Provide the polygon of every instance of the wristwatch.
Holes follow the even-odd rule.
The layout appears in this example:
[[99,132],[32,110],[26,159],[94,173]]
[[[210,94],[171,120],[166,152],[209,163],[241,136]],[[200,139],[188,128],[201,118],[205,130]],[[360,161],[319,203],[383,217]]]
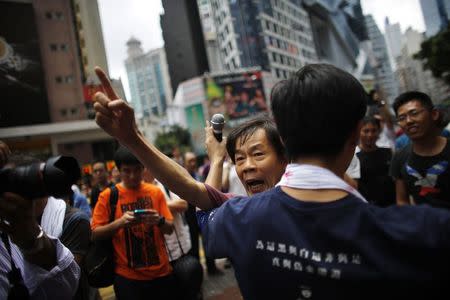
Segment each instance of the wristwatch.
[[158,228],[159,227],[163,226],[166,222],[165,217],[161,216],[159,219],[158,223],[157,224]]
[[20,248],[21,252],[25,255],[32,255],[37,253],[43,249],[45,245],[45,236],[46,236],[41,226],[38,225],[40,231],[39,232],[34,241],[33,245],[29,248],[26,249]]

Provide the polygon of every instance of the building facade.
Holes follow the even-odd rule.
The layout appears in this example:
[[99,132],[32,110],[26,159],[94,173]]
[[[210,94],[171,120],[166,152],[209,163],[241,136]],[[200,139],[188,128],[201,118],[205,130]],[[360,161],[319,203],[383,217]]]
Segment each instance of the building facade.
[[128,51],[128,56],[125,62],[131,95],[131,102],[136,112],[138,117],[149,117],[152,115],[161,115],[165,113],[167,106],[171,101],[172,97],[172,92],[164,48],[160,48],[144,53],[140,41],[131,37],[127,43]]
[[309,17],[306,11],[302,8],[301,1],[281,0],[241,1],[224,1],[212,0],[211,4],[221,57],[225,70],[233,70],[252,67],[260,67],[264,70],[269,71],[278,79],[284,79],[304,65],[310,63],[317,62],[317,57],[312,36]]
[[172,88],[175,92],[180,83],[196,76],[202,75],[209,70],[208,59],[202,32],[202,26],[197,5],[197,1],[187,0],[162,0],[164,13],[160,18],[162,32]]
[[394,71],[396,70],[396,60],[399,55],[400,57],[403,42],[402,39],[403,38],[400,26],[400,24],[398,23],[391,24],[386,16],[385,23],[385,38],[386,42],[391,66]]
[[369,38],[372,44],[372,47],[376,62],[376,64],[373,69],[375,80],[376,88],[382,96],[388,103],[392,103],[394,99],[398,94],[398,86],[396,78],[391,66],[389,57],[388,50],[384,36],[379,29],[375,21],[371,15],[367,15],[365,18]]
[[450,87],[443,80],[435,78],[432,74],[430,70],[425,70],[422,61],[414,59],[412,56],[420,50],[420,46],[425,37],[423,34],[409,27],[404,34],[403,41],[404,41],[401,54],[397,59],[397,63],[398,67],[396,72],[399,82],[400,92],[404,92],[414,90],[418,90],[428,94],[432,99],[435,104],[437,104],[450,98]]
[[[82,163],[92,161],[95,157],[101,159],[114,145],[114,141],[97,126],[93,120],[88,120],[84,83],[83,64],[79,42],[79,30],[76,26],[77,22],[77,14],[74,9],[76,3],[71,0],[7,0],[0,2],[0,43],[7,51],[0,56],[0,69],[5,72],[0,81],[0,86],[5,93],[0,120],[0,139],[4,140],[13,150],[31,153],[43,159],[51,155],[70,155],[75,157]],[[96,39],[100,42],[100,37]]]
[[429,37],[433,36],[448,26],[450,15],[450,0],[420,0],[420,3],[426,28],[426,36]]

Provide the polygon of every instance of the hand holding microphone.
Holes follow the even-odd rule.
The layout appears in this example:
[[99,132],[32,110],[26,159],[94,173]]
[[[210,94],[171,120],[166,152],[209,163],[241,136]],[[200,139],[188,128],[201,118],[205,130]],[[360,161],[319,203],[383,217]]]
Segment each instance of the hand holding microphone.
[[211,119],[210,123],[211,123],[213,129],[213,133],[215,137],[219,143],[222,141],[222,132],[225,124],[225,120],[223,115],[221,114],[214,114]]
[[215,114],[211,119],[206,125],[205,130],[205,147],[207,151],[208,156],[210,159],[212,164],[215,162],[223,162],[224,158],[226,155],[226,150],[225,143],[223,140],[222,131],[225,123],[224,116],[220,114]]

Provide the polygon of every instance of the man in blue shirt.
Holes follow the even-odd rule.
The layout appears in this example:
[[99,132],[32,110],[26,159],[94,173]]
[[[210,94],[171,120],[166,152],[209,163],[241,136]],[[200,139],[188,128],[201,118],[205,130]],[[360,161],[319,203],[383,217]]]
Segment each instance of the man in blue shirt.
[[272,92],[272,109],[277,126],[291,162],[277,187],[248,198],[235,198],[227,201],[221,207],[202,214],[200,220],[208,253],[216,257],[229,257],[232,261],[244,299],[379,299],[393,293],[401,293],[402,297],[415,296],[429,296],[434,293],[448,294],[448,285],[442,281],[449,277],[450,217],[448,212],[426,207],[400,207],[380,208],[368,205],[359,193],[343,182],[344,173],[352,158],[358,140],[361,122],[366,110],[366,95],[360,83],[348,73],[329,65],[307,65],[298,71],[292,78],[277,85]]
[[[278,84],[272,92],[272,109],[277,126],[291,162],[277,187],[264,192],[265,182],[243,175],[254,195],[229,200],[219,207],[203,213],[200,218],[207,251],[212,257],[230,257],[244,299],[379,299],[393,293],[401,293],[402,297],[423,296],[429,298],[432,293],[447,294],[445,280],[450,277],[450,241],[447,237],[449,232],[450,216],[448,212],[426,207],[399,207],[381,208],[368,205],[363,197],[342,179],[354,153],[366,107],[367,97],[363,87],[355,78],[346,72],[329,65],[315,64],[303,67],[291,78]],[[129,139],[130,133],[136,132],[133,111],[106,86],[106,95],[99,93],[96,97],[96,122],[109,133],[125,143],[148,165],[166,160],[142,139]],[[255,163],[264,158],[264,152],[248,141],[245,146],[248,151],[235,151],[234,158],[244,173],[255,168]],[[187,184],[177,193],[182,197],[200,189],[194,184]],[[243,136],[235,141],[240,146],[246,140]],[[214,199],[214,190],[208,189],[209,199]],[[178,171],[179,178],[185,176]]]

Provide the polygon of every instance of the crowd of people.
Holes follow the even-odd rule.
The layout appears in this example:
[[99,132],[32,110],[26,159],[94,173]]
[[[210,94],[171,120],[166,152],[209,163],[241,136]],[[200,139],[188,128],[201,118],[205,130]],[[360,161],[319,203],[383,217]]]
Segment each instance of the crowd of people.
[[[273,118],[256,117],[236,127],[219,143],[210,126],[205,127],[208,159],[199,169],[197,156],[191,152],[169,158],[144,138],[137,128],[133,109],[116,94],[104,72],[97,67],[96,71],[105,91],[95,94],[96,123],[121,144],[114,157],[118,177],[114,177],[100,160],[93,163],[92,186],[84,182],[64,199],[49,197],[28,201],[15,194],[4,193],[0,202],[2,241],[0,267],[0,299],[17,292],[15,288],[20,282],[34,299],[62,298],[95,299],[99,293],[89,285],[82,261],[92,241],[112,239],[115,267],[114,289],[117,299],[201,299],[203,273],[199,271],[199,235],[205,251],[207,270],[210,275],[220,274],[213,259],[227,257],[233,267],[242,295],[246,299],[378,299],[392,293],[412,296],[448,295],[449,262],[450,180],[450,146],[446,134],[448,116],[445,111],[434,106],[429,96],[419,91],[406,92],[396,98],[391,110],[376,91],[367,94],[359,82],[347,72],[327,64],[312,64],[302,68],[289,79],[279,82],[271,91],[271,110]],[[29,164],[31,159],[10,154],[4,144],[0,144],[0,158],[11,167]],[[117,204],[113,210],[110,203],[114,189],[118,192]],[[14,271],[20,280],[12,281]]]

